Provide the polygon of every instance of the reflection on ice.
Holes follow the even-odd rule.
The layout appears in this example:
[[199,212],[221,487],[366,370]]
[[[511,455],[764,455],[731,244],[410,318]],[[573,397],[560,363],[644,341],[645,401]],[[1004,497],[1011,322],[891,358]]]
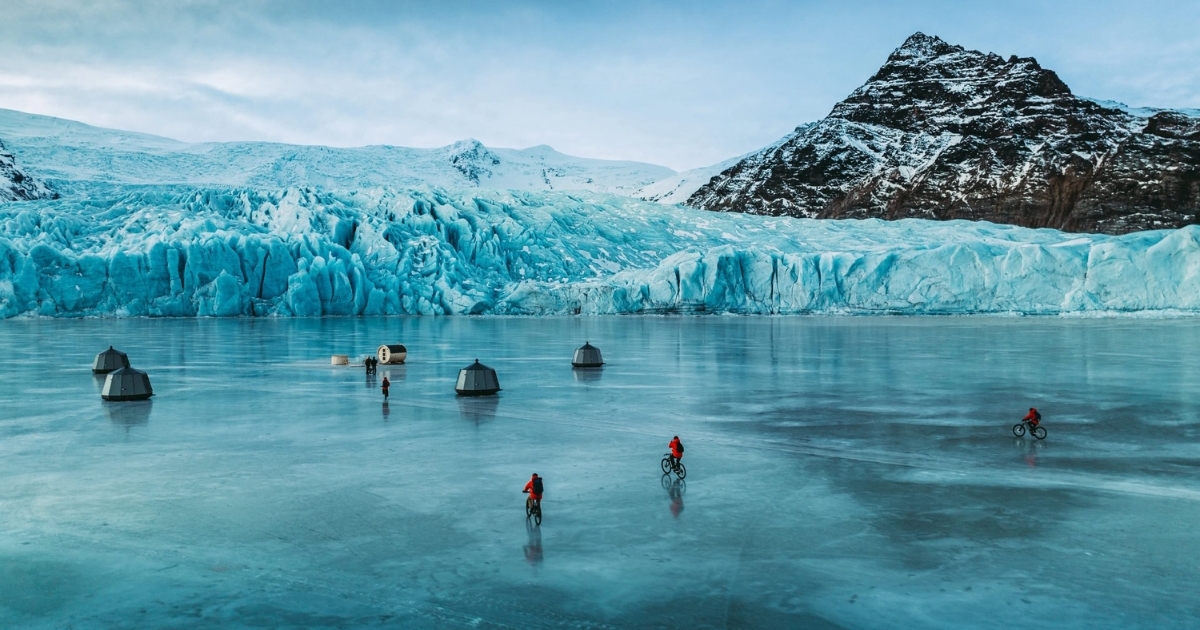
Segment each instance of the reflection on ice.
[[666,490],[670,501],[670,511],[673,517],[678,518],[684,508],[683,496],[686,491],[686,482],[671,475],[664,474],[661,479],[661,483]]
[[102,404],[112,424],[123,426],[127,428],[138,425],[143,425],[148,423],[154,403],[151,399],[141,401],[113,402],[103,402]]
[[541,527],[533,525],[532,521],[526,520],[526,526],[528,541],[523,548],[525,558],[527,562],[533,565],[537,565],[542,563],[544,558]]
[[603,368],[576,368],[572,370],[575,380],[581,383],[590,385],[600,383],[604,370]]
[[464,419],[477,424],[494,419],[501,399],[496,396],[464,397],[459,396],[456,400],[460,415]]
[[1021,461],[1031,468],[1036,468],[1039,454],[1046,446],[1046,442],[1033,438],[1017,437],[1013,439],[1014,447],[1020,455]]
[[377,376],[380,378],[386,377],[391,381],[393,385],[403,382],[406,378],[408,365],[388,365],[379,369]]

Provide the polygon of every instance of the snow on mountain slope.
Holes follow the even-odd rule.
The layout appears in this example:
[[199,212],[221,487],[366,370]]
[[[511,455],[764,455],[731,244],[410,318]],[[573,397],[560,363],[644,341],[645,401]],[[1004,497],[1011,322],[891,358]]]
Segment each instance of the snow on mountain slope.
[[355,148],[339,148],[258,142],[186,143],[150,135],[98,128],[72,121],[0,109],[0,136],[30,172],[53,183],[63,194],[103,192],[113,185],[241,186],[274,189],[292,186],[350,190],[383,186],[510,189],[519,190],[581,190],[630,194],[648,184],[674,174],[670,168],[637,162],[598,160],[566,156],[546,146],[518,149],[489,148],[472,139],[435,149],[419,149],[381,145]]
[[1200,120],[1185,112],[1137,110],[1076,97],[1059,77],[1030,57],[1007,57],[969,50],[917,32],[893,52],[875,75],[836,106],[826,118],[805,127],[723,171],[689,197],[689,205],[710,210],[823,218],[911,218],[984,220],[1025,226],[1117,234],[1140,230],[1176,227],[1200,222]]
[[719,174],[745,158],[747,156],[738,156],[713,165],[680,172],[655,182],[635,192],[632,196],[641,199],[670,205],[685,203],[692,194]]
[[162,316],[442,314],[536,314],[668,312],[800,313],[1051,313],[1177,309],[1200,311],[1200,226],[1115,236],[1073,234],[965,221],[825,221],[709,212],[604,194],[371,189],[365,192],[340,193],[293,189],[272,193],[255,190],[149,188],[101,199],[70,198],[0,204],[0,316]]
[[1088,97],[1079,97],[1095,103],[1105,108],[1110,109],[1118,110],[1139,118],[1149,118],[1157,114],[1164,112],[1175,112],[1193,118],[1200,118],[1200,109],[1178,109],[1147,107],[1133,107],[1118,101],[1100,99]]

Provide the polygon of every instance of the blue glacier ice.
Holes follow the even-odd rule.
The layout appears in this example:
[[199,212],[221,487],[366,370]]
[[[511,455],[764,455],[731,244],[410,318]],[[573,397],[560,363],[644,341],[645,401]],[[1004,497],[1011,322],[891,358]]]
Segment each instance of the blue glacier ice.
[[823,221],[713,213],[601,193],[376,188],[345,193],[297,187],[271,192],[255,189],[147,187],[105,197],[77,197],[0,204],[0,316],[306,316],[412,314],[530,314],[704,312],[776,314],[805,313],[1070,313],[1200,309],[1200,226],[1119,236],[1085,235],[964,221]]
[[0,203],[0,316],[305,316],[419,314],[542,314],[701,312],[758,313],[1061,313],[1200,310],[1200,254],[1197,227],[1110,237],[966,222],[819,221],[711,213],[660,203],[682,198],[711,172],[703,169],[678,174],[656,165],[575,158],[546,147],[494,150],[472,140],[434,150],[382,146],[345,149],[255,142],[196,144],[0,109],[0,139],[26,174],[53,187],[60,198]]

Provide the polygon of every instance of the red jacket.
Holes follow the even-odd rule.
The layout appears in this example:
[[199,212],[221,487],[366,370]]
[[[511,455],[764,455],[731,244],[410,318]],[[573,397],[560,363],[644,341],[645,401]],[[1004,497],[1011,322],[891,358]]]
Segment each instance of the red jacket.
[[1036,426],[1040,421],[1040,415],[1035,409],[1031,409],[1029,413],[1021,420],[1024,421],[1029,421]]
[[542,500],[542,494],[535,494],[533,491],[533,479],[531,479],[526,485],[523,491],[529,493],[532,499],[537,500]]
[[681,449],[681,443],[679,439],[674,439],[668,444],[674,458],[679,459],[684,455]]

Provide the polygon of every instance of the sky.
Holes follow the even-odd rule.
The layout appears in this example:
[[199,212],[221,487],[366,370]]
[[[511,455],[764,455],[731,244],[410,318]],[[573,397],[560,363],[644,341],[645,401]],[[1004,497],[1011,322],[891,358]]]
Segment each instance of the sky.
[[974,50],[1035,57],[1079,94],[1142,106],[1200,108],[1200,3],[1195,0],[950,2],[792,1],[741,0],[737,2],[511,1],[240,0],[236,2],[104,0],[6,0],[0,14],[0,107],[193,141],[257,140],[338,146],[383,144],[432,148],[470,137],[494,147],[524,147],[547,144],[569,155],[650,162],[680,170],[708,165],[764,147],[804,123],[824,117],[834,104],[864,82],[907,37],[918,30]]

